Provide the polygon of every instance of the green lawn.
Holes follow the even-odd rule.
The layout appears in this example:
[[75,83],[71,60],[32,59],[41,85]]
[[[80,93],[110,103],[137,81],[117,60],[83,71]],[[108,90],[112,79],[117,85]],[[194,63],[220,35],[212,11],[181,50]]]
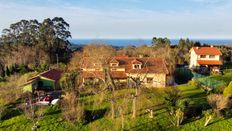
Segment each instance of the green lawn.
[[[124,89],[116,91],[117,105],[125,106],[124,127],[125,129],[142,131],[145,130],[189,130],[187,131],[195,130],[218,130],[222,129],[229,130],[232,128],[232,118],[228,119],[221,118],[217,118],[212,121],[208,127],[204,127],[204,117],[194,118],[185,120],[183,125],[178,128],[172,126],[167,116],[165,106],[163,103],[163,89],[142,89],[138,98],[137,99],[137,118],[131,118],[131,110],[132,100],[130,94],[135,93],[134,89]],[[91,121],[85,124],[78,123],[74,124],[69,123],[62,119],[60,111],[57,107],[47,107],[44,111],[46,112],[44,117],[38,122],[40,127],[39,130],[69,130],[67,131],[74,130],[121,130],[121,118],[116,111],[117,118],[113,121],[110,117],[110,104],[107,98],[111,95],[107,93],[100,93],[96,95],[83,95],[89,92],[83,92],[82,100],[85,104],[85,109],[93,116],[100,112],[101,114],[98,118]],[[0,122],[0,130],[31,130],[32,122],[26,119],[26,117],[22,114],[19,115]],[[187,98],[191,99],[193,105],[197,105],[206,102],[206,93],[201,89],[192,86],[186,85],[181,85],[177,87],[181,90],[182,98]],[[154,118],[149,118],[145,110],[145,109],[149,108],[154,110]]]
[[179,85],[178,88],[179,89],[181,90],[182,97],[187,98],[188,98],[192,101],[194,105],[202,104],[206,102],[206,92],[205,94],[204,90],[198,88],[190,85],[185,84],[187,85]]

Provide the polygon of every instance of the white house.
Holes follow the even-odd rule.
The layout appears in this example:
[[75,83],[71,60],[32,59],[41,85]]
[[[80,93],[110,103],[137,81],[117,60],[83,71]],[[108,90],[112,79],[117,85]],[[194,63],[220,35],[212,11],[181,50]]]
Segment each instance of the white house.
[[219,70],[219,66],[222,65],[222,60],[221,62],[220,58],[222,54],[219,48],[211,46],[209,47],[195,47],[191,48],[190,53],[190,63],[189,67],[191,68],[205,66],[205,67],[209,67],[211,71],[218,72]]

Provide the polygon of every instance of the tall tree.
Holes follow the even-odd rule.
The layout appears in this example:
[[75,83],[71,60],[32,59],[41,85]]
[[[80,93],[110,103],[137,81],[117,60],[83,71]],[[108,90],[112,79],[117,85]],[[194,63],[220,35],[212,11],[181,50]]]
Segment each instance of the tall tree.
[[67,61],[69,56],[70,51],[68,47],[69,47],[70,43],[67,39],[71,37],[71,34],[69,30],[69,24],[61,17],[56,17],[52,19],[48,18],[46,19],[41,23],[40,23],[36,20],[22,20],[16,23],[11,24],[9,28],[4,29],[0,40],[1,45],[2,45],[8,50],[14,49],[16,45],[21,45],[25,46],[36,47],[36,51],[38,54],[38,51],[42,49],[43,50],[47,53],[49,54],[50,62],[51,63],[57,62],[56,61],[58,56],[60,61]]
[[189,55],[190,55],[189,52],[190,49],[193,45],[193,41],[191,41],[187,38],[188,39],[182,39],[182,37],[179,41],[177,54],[178,58],[177,56],[177,62],[178,64],[189,63],[189,58],[190,60]]
[[158,47],[163,47],[170,46],[171,42],[168,38],[164,37],[166,38],[157,37],[153,37],[152,42],[153,46]]

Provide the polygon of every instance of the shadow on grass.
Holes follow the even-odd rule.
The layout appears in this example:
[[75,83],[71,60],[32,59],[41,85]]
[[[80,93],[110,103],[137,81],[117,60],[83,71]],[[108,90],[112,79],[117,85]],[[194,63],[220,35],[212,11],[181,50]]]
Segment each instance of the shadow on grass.
[[15,121],[11,122],[13,121],[5,123],[5,125],[1,125],[3,124],[3,120],[2,122],[0,122],[0,130],[3,131],[1,129],[5,129],[3,128],[7,129],[5,128],[11,128],[15,126],[15,124],[20,124],[18,123],[22,124],[26,124],[30,121],[26,120],[22,120],[18,121],[17,122]]
[[219,120],[216,120],[212,122],[210,122],[207,126],[213,125],[214,124],[220,121],[221,121],[221,122],[225,120],[217,119]]
[[103,118],[107,111],[107,108],[103,108],[105,109],[93,110],[85,110],[85,124],[91,123],[92,122],[98,119]]
[[4,113],[1,119],[4,120],[5,120],[18,116],[22,114],[24,112],[22,110],[15,108],[7,108]]
[[168,127],[165,127],[161,125],[162,124],[154,120],[148,120],[148,121],[135,126],[129,129],[129,130],[142,131],[164,131],[168,129]]

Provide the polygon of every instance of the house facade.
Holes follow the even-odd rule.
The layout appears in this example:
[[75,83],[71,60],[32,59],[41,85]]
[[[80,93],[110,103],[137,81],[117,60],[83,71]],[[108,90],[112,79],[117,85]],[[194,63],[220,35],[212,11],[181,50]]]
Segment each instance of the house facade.
[[189,67],[191,68],[205,66],[205,67],[209,67],[211,71],[218,72],[219,72],[219,68],[221,64],[222,66],[222,62],[220,58],[222,54],[219,48],[211,46],[209,47],[195,47],[191,48],[190,53],[190,63]]
[[[108,65],[111,78],[116,82],[120,82],[125,83],[129,81],[135,82],[138,81],[143,85],[147,87],[165,87],[166,85],[166,77],[168,73],[168,69],[167,69],[165,59],[146,57],[132,57],[124,56],[118,57],[120,56],[116,57],[113,57],[113,58],[109,60]],[[103,68],[100,64],[94,63],[90,63],[86,62],[89,64],[84,64],[82,68],[82,75],[83,81],[90,79],[97,79],[104,80],[105,78],[105,73]]]

